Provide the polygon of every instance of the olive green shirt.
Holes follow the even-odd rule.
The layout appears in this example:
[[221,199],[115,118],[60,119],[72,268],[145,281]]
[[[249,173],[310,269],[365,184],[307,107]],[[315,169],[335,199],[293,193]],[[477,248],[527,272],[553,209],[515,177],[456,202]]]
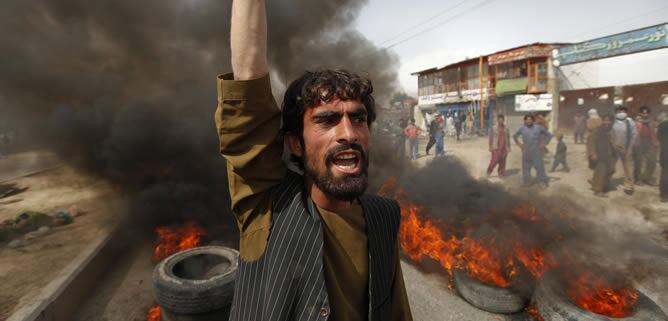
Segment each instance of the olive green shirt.
[[[284,179],[288,168],[281,159],[283,148],[283,138],[280,131],[280,112],[272,95],[268,75],[258,79],[242,81],[234,80],[230,73],[217,78],[218,106],[215,116],[216,126],[220,141],[220,151],[227,162],[228,181],[232,207],[240,232],[240,258],[245,261],[253,261],[259,259],[265,251],[271,224],[271,201],[268,191]],[[368,253],[366,225],[362,208],[357,201],[349,210],[337,213],[318,208],[323,221],[324,241],[323,262],[326,286],[331,308],[329,320],[336,321],[342,320],[351,321],[368,319]],[[411,314],[402,274],[397,243],[395,247],[395,271],[393,283],[393,320],[412,320]]]

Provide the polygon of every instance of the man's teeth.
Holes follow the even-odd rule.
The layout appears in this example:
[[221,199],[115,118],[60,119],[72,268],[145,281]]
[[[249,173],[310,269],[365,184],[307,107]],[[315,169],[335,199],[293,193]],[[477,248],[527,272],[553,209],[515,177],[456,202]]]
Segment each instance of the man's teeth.
[[356,168],[357,164],[355,163],[351,163],[353,164],[345,165],[336,165],[337,167],[347,170]]
[[345,154],[347,155],[343,155],[336,158],[340,160],[355,159],[356,157],[356,156],[352,154]]

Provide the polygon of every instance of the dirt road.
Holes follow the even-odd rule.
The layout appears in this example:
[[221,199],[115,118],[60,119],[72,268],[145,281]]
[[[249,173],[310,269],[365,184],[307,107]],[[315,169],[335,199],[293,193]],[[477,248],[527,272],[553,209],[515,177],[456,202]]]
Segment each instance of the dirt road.
[[[566,195],[577,203],[585,205],[590,209],[591,220],[604,220],[611,226],[623,227],[634,226],[646,231],[659,241],[668,246],[665,238],[668,233],[668,204],[659,202],[658,188],[654,186],[636,186],[636,192],[631,197],[622,192],[621,167],[617,170],[613,180],[616,190],[610,192],[608,198],[595,197],[590,190],[587,180],[592,174],[587,165],[584,145],[576,145],[572,143],[572,137],[564,137],[565,141],[568,145],[568,161],[571,168],[570,172],[559,171],[552,173],[547,172],[551,182],[549,187],[539,192],[545,195]],[[404,270],[409,297],[417,320],[501,320],[498,316],[479,314],[467,307],[460,305],[460,299],[447,289],[443,280],[423,274],[408,265]],[[488,179],[493,182],[501,184],[518,194],[528,191],[521,187],[521,151],[514,146],[508,158],[507,171],[508,177],[500,179],[495,171],[491,177],[487,178],[486,171],[490,157],[487,146],[487,138],[464,138],[459,143],[448,137],[446,141],[446,157],[455,157],[463,162],[473,176],[480,179]],[[659,304],[664,311],[668,311],[668,280],[662,279],[635,285]],[[421,156],[414,164],[421,167],[432,160],[434,156],[424,156],[424,139],[419,148]],[[546,170],[551,169],[552,157],[546,157]],[[551,151],[555,151],[555,143],[548,146]],[[459,315],[451,318],[450,314]]]
[[[102,180],[88,176],[69,167],[64,166],[56,169],[25,177],[19,177],[6,182],[28,188],[26,191],[0,200],[0,221],[15,218],[18,213],[24,210],[31,210],[49,213],[75,205],[82,211],[83,215],[75,218],[72,224],[51,229],[47,234],[31,241],[29,245],[16,249],[7,248],[6,244],[0,244],[0,320],[4,320],[21,306],[34,297],[87,245],[99,235],[114,225],[116,215],[126,207],[123,197]],[[7,173],[0,171],[0,176],[5,177],[29,173],[46,165],[58,164],[55,156],[42,152],[23,153],[17,157],[4,159],[0,170],[7,169]],[[29,165],[12,163],[30,159]]]

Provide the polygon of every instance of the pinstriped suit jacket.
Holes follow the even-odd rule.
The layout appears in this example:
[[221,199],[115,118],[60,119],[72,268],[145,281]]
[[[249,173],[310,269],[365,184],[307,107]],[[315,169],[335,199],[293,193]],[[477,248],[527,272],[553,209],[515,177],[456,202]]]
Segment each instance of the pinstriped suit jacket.
[[[265,253],[256,261],[248,262],[240,261],[230,320],[242,321],[327,320],[330,308],[325,283],[322,254],[324,242],[320,216],[312,201],[303,191],[303,177],[292,172],[283,182],[272,191],[273,212],[271,229]],[[359,199],[365,214],[368,234],[369,268],[369,320],[390,320],[394,257],[394,250],[400,219],[400,209],[395,201],[365,194]]]

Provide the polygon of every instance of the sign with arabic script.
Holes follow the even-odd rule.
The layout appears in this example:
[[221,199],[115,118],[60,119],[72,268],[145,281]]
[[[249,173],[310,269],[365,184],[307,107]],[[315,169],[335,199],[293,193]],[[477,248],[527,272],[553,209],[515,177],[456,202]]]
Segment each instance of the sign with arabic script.
[[515,111],[520,112],[547,111],[551,111],[553,104],[553,98],[552,94],[547,94],[533,95],[530,94],[526,95],[515,95]]
[[421,105],[439,104],[457,101],[459,97],[459,93],[455,91],[455,92],[438,93],[438,94],[419,96],[418,99],[418,104]]
[[598,59],[622,55],[668,47],[668,24],[663,24],[602,38],[563,47],[554,50],[553,54],[554,62],[556,66],[583,62]]
[[515,61],[522,60],[530,58],[539,57],[549,57],[552,47],[548,45],[532,45],[523,47],[490,55],[488,58],[488,64],[489,66]]

